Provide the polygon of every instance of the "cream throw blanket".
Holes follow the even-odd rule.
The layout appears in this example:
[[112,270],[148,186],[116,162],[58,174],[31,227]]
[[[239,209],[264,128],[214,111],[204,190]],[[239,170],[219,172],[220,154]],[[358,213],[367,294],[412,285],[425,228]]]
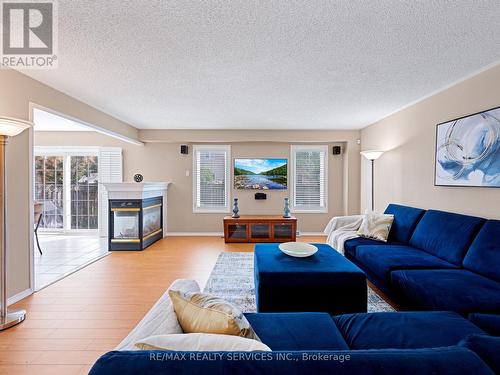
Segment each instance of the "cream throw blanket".
[[359,237],[357,232],[363,220],[364,215],[353,215],[351,216],[344,216],[336,217],[332,218],[326,227],[323,233],[327,234],[327,243],[335,249],[340,253],[344,255],[344,244],[347,240]]

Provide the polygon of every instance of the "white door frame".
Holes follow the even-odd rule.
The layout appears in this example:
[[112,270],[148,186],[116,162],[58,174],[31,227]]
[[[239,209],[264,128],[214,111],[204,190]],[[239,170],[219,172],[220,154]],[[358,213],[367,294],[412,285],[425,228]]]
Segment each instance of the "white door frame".
[[[29,237],[29,244],[30,254],[29,258],[30,262],[29,266],[30,272],[29,292],[26,296],[34,293],[35,289],[35,275],[34,262],[35,255],[34,232],[34,204],[35,200],[34,193],[34,152],[34,127],[29,127],[29,160],[32,160],[29,164],[29,173],[31,177],[28,188],[29,194],[28,199],[30,203],[29,224],[29,233],[32,233]],[[29,102],[29,121],[34,124],[34,110],[39,109],[67,119],[81,123],[97,131],[107,135],[113,137],[135,144],[144,145],[142,142],[138,142],[128,138],[119,135],[106,129],[96,126],[64,114],[33,102]]]

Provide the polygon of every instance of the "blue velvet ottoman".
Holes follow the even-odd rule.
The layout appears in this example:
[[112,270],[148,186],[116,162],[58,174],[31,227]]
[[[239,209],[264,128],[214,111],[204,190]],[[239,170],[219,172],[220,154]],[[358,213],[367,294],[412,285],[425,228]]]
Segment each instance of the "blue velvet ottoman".
[[327,244],[315,244],[318,248],[318,252],[311,257],[303,258],[296,258],[286,255],[280,251],[277,244],[255,244],[254,271],[257,311],[262,312],[326,312],[332,315],[367,311],[367,289],[366,274]]

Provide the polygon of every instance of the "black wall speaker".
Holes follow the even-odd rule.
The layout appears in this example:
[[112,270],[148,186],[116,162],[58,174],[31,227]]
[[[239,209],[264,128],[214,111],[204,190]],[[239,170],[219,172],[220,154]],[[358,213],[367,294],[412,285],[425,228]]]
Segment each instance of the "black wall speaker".
[[333,149],[333,155],[340,155],[341,153],[341,146],[333,146],[332,151]]
[[181,145],[180,150],[181,154],[188,154],[188,145]]
[[264,193],[257,192],[259,193],[255,193],[255,199],[258,200],[263,200],[267,199],[267,195]]

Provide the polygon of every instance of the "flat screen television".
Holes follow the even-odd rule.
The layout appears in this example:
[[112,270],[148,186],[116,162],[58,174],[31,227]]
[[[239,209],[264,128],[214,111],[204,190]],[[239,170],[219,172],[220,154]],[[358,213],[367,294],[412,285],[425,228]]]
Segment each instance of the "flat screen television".
[[287,189],[288,161],[287,159],[280,159],[259,158],[255,159],[234,159],[234,185],[235,189],[275,190],[283,190]]

